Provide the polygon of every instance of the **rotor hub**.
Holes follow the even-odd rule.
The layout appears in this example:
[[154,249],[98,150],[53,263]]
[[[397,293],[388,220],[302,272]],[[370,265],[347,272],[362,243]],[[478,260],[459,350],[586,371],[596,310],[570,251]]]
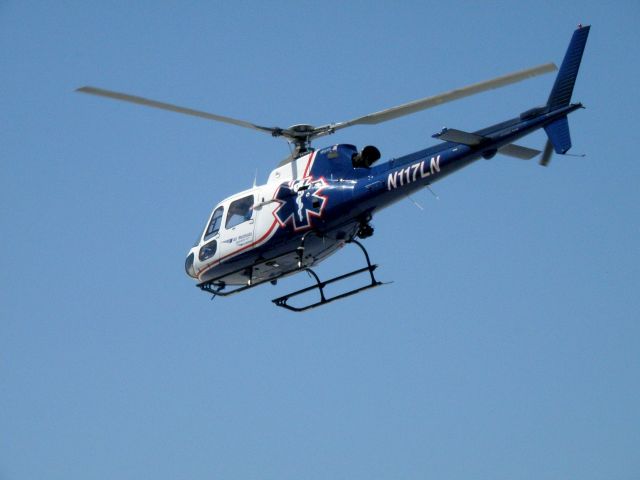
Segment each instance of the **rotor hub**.
[[288,128],[287,131],[291,132],[295,135],[307,136],[313,134],[316,129],[314,126],[307,124],[297,124]]

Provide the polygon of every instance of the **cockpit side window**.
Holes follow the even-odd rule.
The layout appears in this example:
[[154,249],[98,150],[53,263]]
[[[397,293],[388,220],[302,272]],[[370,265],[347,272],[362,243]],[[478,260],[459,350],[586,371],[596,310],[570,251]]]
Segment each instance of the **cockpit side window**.
[[254,199],[253,195],[250,195],[234,201],[230,204],[228,211],[225,224],[226,229],[232,228],[242,223],[251,219],[253,214],[253,209]]
[[214,211],[208,226],[206,230],[204,239],[205,241],[217,234],[219,230],[221,225],[224,208],[221,206]]

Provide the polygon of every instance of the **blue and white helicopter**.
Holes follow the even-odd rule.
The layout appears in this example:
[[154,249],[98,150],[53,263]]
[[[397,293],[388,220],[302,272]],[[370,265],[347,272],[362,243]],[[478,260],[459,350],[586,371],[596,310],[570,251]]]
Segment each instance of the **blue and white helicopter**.
[[[293,153],[272,171],[266,183],[230,196],[215,206],[196,244],[189,250],[185,265],[187,274],[198,281],[199,288],[214,295],[227,296],[270,282],[275,285],[280,278],[305,271],[315,280],[314,284],[272,300],[276,305],[295,311],[303,311],[381,285],[374,275],[377,265],[371,263],[366,249],[356,238],[364,239],[373,235],[372,218],[377,212],[481,158],[489,159],[498,154],[529,160],[542,153],[540,164],[546,166],[553,152],[564,155],[571,146],[567,116],[583,106],[570,101],[590,27],[580,25],[574,33],[546,104],[527,110],[515,118],[472,132],[446,128],[433,136],[443,143],[376,165],[381,155],[375,146],[367,146],[359,152],[354,145],[340,144],[317,150],[311,149],[311,141],[350,126],[377,124],[484,91],[500,87],[558,69],[553,62],[408,103],[347,121],[316,127],[304,124],[283,128],[262,126],[241,120],[93,87],[81,87],[78,91],[231,124],[264,132],[287,139],[294,147]],[[311,269],[347,244],[354,244],[362,250],[367,264],[361,268],[324,281]],[[367,275],[366,285],[332,296],[326,296],[325,287],[359,274]],[[514,144],[517,140],[541,128],[545,129],[548,139],[543,152]],[[298,306],[290,304],[289,299],[317,290],[320,299]]]

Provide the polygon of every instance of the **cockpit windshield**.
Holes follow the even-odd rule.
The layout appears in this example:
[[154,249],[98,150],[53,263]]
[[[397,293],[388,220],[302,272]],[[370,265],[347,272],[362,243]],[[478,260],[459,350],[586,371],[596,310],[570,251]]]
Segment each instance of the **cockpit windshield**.
[[208,226],[205,232],[204,240],[207,240],[217,234],[221,226],[224,209],[221,205],[214,212],[212,216]]

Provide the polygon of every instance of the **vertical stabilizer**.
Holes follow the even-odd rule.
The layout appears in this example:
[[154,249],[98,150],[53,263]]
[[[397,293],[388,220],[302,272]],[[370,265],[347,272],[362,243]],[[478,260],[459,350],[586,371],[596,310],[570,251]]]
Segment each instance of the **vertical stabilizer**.
[[572,147],[571,141],[568,120],[566,116],[563,117],[544,127],[546,133],[553,146],[556,153],[560,154],[564,154]]
[[589,32],[591,26],[580,26],[575,30],[559,71],[547,103],[550,111],[559,108],[569,105],[584,50]]

